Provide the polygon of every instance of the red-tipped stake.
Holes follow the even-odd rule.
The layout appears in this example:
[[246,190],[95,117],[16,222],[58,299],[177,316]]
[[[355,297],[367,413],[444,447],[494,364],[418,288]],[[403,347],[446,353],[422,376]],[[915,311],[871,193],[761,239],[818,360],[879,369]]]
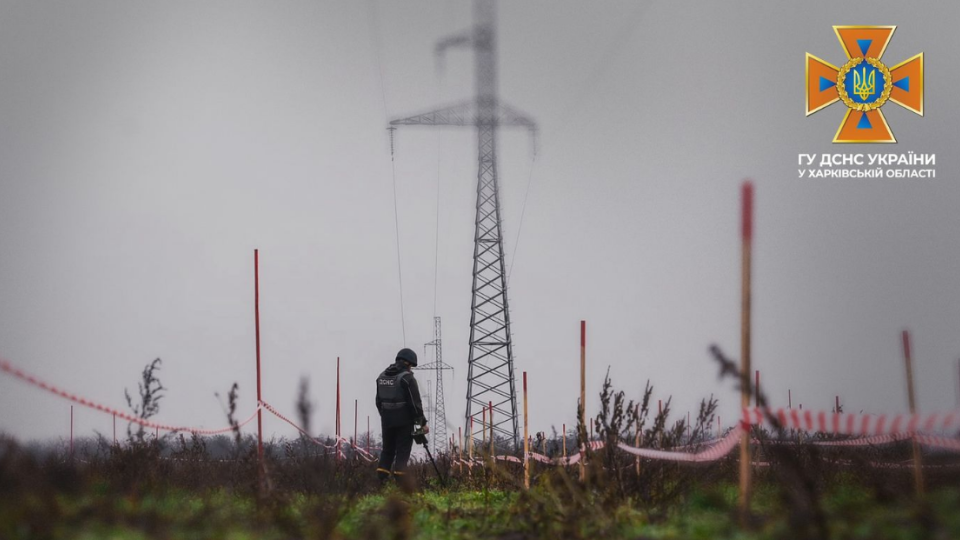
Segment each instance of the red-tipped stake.
[[525,489],[529,489],[530,479],[530,473],[528,460],[529,456],[528,422],[528,407],[527,384],[527,372],[523,371],[523,385],[524,429],[524,457],[523,461],[524,473],[524,485]]
[[760,407],[760,371],[756,369],[755,374],[755,395],[754,400],[755,406]]
[[487,408],[483,406],[482,413],[482,428],[481,447],[480,452],[482,456],[483,449],[486,444],[487,428]]
[[495,459],[495,438],[494,425],[495,427],[494,418],[494,410],[492,401],[489,402],[490,432],[490,453],[491,459]]
[[473,454],[473,427],[474,421],[472,416],[468,418],[467,446],[468,457],[472,462]]
[[[662,400],[658,399],[658,421],[660,416],[662,416],[663,412],[662,407]],[[658,447],[662,448],[662,443],[663,429],[661,429],[658,438]],[[666,426],[665,419],[664,421],[664,426]]]
[[[259,262],[258,249],[254,249],[254,256],[255,278],[255,329],[257,384],[257,392],[258,408],[262,401],[261,384],[261,352],[260,329],[259,304]],[[258,469],[262,470],[263,459],[262,426],[262,410],[258,409],[257,413],[258,423]]]
[[[905,362],[907,381],[908,399],[911,416],[916,414],[916,404],[912,365],[912,361],[910,341],[910,336],[908,330],[902,330],[902,336],[903,350]],[[923,496],[924,492],[924,484],[922,472],[922,468],[920,448],[915,438],[913,438],[912,443],[914,470],[916,492],[918,496]]]
[[340,375],[340,358],[337,356],[336,383],[336,403],[335,412],[336,416],[335,421],[335,435],[337,440],[336,445],[336,460],[339,461],[341,449],[340,445],[341,431],[341,414]]
[[792,409],[792,396],[791,391],[792,390],[788,389],[788,408],[791,409]]
[[356,447],[358,441],[357,434],[358,412],[358,401],[359,400],[355,399],[355,428],[353,442],[353,446]]
[[[636,427],[635,438],[635,447],[638,448],[640,447],[640,440],[641,432],[639,424],[639,402],[635,406],[635,412],[634,410]],[[639,456],[635,456],[635,471],[639,478],[640,472],[640,460]]]
[[[741,200],[742,204],[742,266],[741,285],[742,289],[741,304],[741,404],[744,409],[750,406],[749,377],[751,366],[751,263],[753,232],[754,187],[751,181],[745,181],[742,186]],[[742,524],[747,525],[751,496],[750,427],[744,424],[740,447],[740,483],[739,506]]]
[[566,430],[566,426],[563,422],[562,431],[563,429],[562,446],[563,457],[565,461],[567,457],[566,440],[567,435]]
[[[580,414],[580,421],[581,425],[586,426],[586,413],[585,366],[586,324],[585,320],[581,320],[580,325],[580,403],[581,407]],[[582,479],[586,478],[585,458],[586,458],[585,452],[581,449],[581,457],[579,467],[579,471]]]

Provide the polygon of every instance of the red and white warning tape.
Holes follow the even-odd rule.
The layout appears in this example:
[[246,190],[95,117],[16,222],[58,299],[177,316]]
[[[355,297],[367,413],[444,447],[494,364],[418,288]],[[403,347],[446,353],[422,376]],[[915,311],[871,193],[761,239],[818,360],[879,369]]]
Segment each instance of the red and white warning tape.
[[871,446],[896,442],[910,439],[910,435],[903,433],[891,433],[893,434],[877,435],[845,440],[831,440],[813,441],[812,444],[822,446]]
[[[784,428],[827,433],[839,435],[861,435],[865,436],[894,434],[953,430],[960,428],[960,411],[952,411],[944,413],[880,415],[872,415],[833,413],[822,411],[787,409],[777,409],[770,412]],[[758,408],[743,409],[743,422],[756,425],[768,423],[762,409]]]
[[[173,432],[187,432],[202,435],[212,435],[226,433],[231,431],[235,428],[231,426],[215,429],[208,429],[185,426],[176,426],[154,422],[132,415],[128,413],[93,401],[69,392],[39,379],[14,366],[7,360],[0,358],[0,370],[34,386],[89,408],[114,415],[118,418],[150,428]],[[239,423],[237,427],[242,427],[254,419],[257,415],[258,407],[251,416]]]
[[922,445],[957,451],[960,451],[960,439],[926,435],[922,434],[916,434],[914,437],[918,443]]
[[[856,439],[831,441],[815,441],[814,444],[828,446],[864,446],[888,443],[913,438],[920,444],[960,452],[960,439],[919,433],[960,429],[960,410],[943,413],[880,415],[841,414],[807,410],[778,409],[770,412],[784,428],[806,431],[814,431],[836,435],[857,435]],[[0,371],[41,389],[79,404],[146,427],[175,432],[186,432],[204,435],[212,435],[230,432],[235,426],[211,429],[163,424],[144,419],[71,393],[35,377],[0,357]],[[742,424],[700,452],[694,453],[635,448],[623,443],[616,445],[620,450],[643,458],[685,462],[705,462],[719,459],[727,454],[735,447],[745,425],[758,425],[770,423],[761,408],[744,408]],[[375,456],[346,439],[338,437],[334,445],[323,444],[266,402],[260,401],[255,411],[236,427],[241,427],[252,421],[261,409],[265,409],[293,427],[318,446],[340,452],[343,445],[348,445],[362,458],[368,461],[377,461]],[[534,461],[559,465],[573,465],[580,461],[582,454],[576,453],[566,458],[551,458],[531,451],[527,456]],[[519,463],[523,460],[515,456],[501,455],[496,460]],[[589,449],[598,450],[604,447],[604,441],[590,441]],[[481,461],[455,460],[470,467]]]
[[675,452],[631,447],[623,443],[618,444],[619,449],[630,454],[650,459],[684,462],[706,462],[718,460],[726,455],[737,445],[743,430],[739,427],[732,430],[722,439],[705,450],[694,454],[683,452]]
[[530,452],[528,455],[530,459],[540,462],[549,464],[553,464],[554,460],[545,455],[538,453],[534,452]]
[[[782,410],[772,412],[785,428],[825,432],[840,435],[866,435],[855,439],[832,441],[817,441],[813,444],[836,446],[864,446],[881,444],[914,438],[921,444],[946,449],[960,451],[960,439],[919,434],[917,429],[927,431],[956,429],[960,424],[960,412],[920,414],[880,415],[831,414],[825,412]],[[649,459],[683,462],[707,462],[717,460],[725,456],[736,447],[743,432],[743,423],[698,453],[677,452],[633,447],[621,442],[617,444],[617,448],[630,454]],[[531,460],[556,465],[573,465],[580,461],[581,454],[577,453],[565,458],[552,458],[531,451],[528,455]],[[744,423],[757,425],[768,422],[760,409],[744,409]],[[588,446],[594,451],[605,447],[604,441],[591,441]],[[499,461],[522,462],[520,458],[513,456],[495,456]]]
[[368,452],[344,438],[337,438],[335,444],[331,445],[326,445],[311,435],[304,429],[289,419],[264,400],[259,403],[263,408],[291,426],[306,437],[311,442],[317,445],[330,450],[339,450],[345,445],[350,447],[357,452],[358,456],[370,462],[376,461],[377,458]]

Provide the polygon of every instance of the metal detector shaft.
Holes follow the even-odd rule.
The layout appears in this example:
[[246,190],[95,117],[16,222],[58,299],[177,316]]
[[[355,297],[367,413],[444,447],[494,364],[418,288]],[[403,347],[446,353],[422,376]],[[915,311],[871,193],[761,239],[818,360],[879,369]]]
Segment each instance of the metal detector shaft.
[[422,444],[434,468],[442,487],[446,487],[445,478],[441,474],[437,465],[429,449],[428,444],[425,442]]

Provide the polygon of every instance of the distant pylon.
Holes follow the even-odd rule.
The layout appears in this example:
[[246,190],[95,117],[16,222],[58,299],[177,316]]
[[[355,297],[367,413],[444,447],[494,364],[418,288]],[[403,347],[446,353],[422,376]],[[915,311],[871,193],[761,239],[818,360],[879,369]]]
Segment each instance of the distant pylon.
[[435,399],[433,400],[432,437],[434,452],[439,454],[447,440],[445,409],[443,389],[443,371],[455,369],[442,361],[441,317],[435,316],[434,340],[425,344],[423,348],[433,345],[435,353],[435,361],[415,368],[419,370],[434,370],[436,379],[435,388]]
[[500,126],[520,126],[528,129],[533,137],[535,147],[536,123],[519,110],[501,102],[498,96],[497,48],[495,14],[495,0],[474,0],[474,25],[467,30],[440,40],[434,48],[440,60],[450,47],[466,46],[473,49],[476,96],[472,99],[425,113],[390,121],[391,152],[393,152],[393,137],[397,126],[470,126],[476,128],[478,137],[478,176],[474,241],[473,276],[465,420],[468,426],[471,416],[479,427],[484,406],[493,402],[497,421],[493,431],[502,438],[511,440],[515,448],[519,443],[519,428],[507,289],[501,225],[497,165],[497,133]]

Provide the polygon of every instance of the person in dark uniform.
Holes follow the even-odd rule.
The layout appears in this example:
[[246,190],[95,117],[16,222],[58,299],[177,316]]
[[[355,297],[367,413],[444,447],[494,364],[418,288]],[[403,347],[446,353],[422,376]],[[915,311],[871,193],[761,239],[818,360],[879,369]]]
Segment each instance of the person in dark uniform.
[[397,353],[395,363],[386,368],[377,378],[376,406],[381,417],[381,424],[383,445],[377,471],[379,480],[383,483],[393,474],[399,481],[405,471],[414,439],[413,435],[415,424],[423,427],[423,434],[428,432],[419,390],[411,368],[417,366],[417,355],[412,349],[404,348]]

